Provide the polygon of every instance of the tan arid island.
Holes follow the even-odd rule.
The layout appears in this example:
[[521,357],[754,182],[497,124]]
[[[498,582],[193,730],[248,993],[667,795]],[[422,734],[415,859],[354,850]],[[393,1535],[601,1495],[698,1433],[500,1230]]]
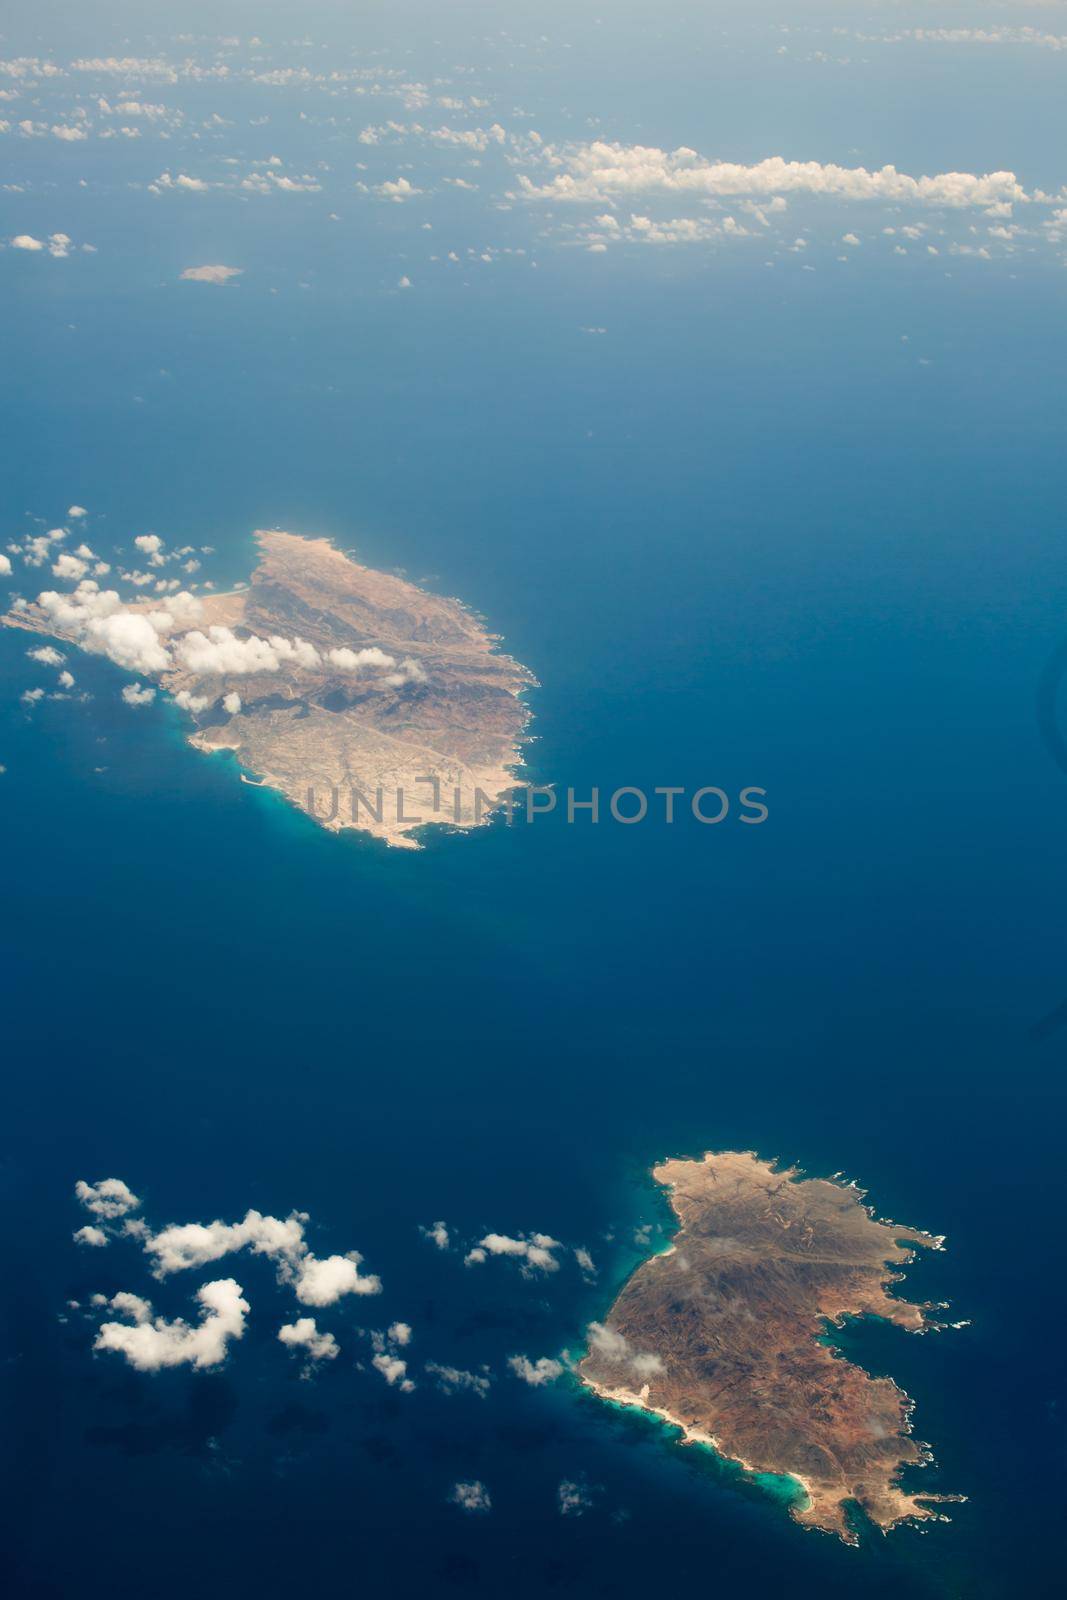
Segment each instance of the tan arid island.
[[643,1262],[623,1287],[603,1324],[594,1324],[578,1376],[604,1399],[641,1409],[681,1428],[685,1442],[705,1443],[751,1472],[792,1476],[804,1488],[790,1512],[799,1523],[858,1542],[846,1509],[857,1504],[883,1532],[906,1520],[945,1519],[931,1505],[960,1496],[916,1495],[898,1486],[902,1469],[926,1464],[930,1453],[910,1436],[910,1400],[889,1378],[873,1378],[819,1340],[846,1316],[872,1315],[916,1333],[933,1326],[927,1308],[905,1302],[888,1292],[917,1246],[938,1249],[944,1241],[921,1231],[875,1219],[859,1190],[836,1180],[806,1179],[750,1152],[720,1152],[697,1159],[667,1159],[652,1174],[667,1190],[680,1225],[669,1250]]
[[[232,750],[250,780],[273,788],[331,830],[358,829],[397,847],[418,848],[417,830],[433,823],[466,830],[484,821],[507,792],[521,785],[516,773],[529,712],[520,696],[536,682],[530,671],[497,649],[498,639],[459,601],[434,595],[409,582],[358,564],[324,540],[262,529],[254,534],[261,557],[248,586],[228,593],[173,596],[106,607],[94,584],[66,596],[46,595],[7,614],[4,622],[82,645],[159,682],[192,716],[197,726],[189,741],[202,751]],[[149,642],[135,652],[132,640],[141,633]]]

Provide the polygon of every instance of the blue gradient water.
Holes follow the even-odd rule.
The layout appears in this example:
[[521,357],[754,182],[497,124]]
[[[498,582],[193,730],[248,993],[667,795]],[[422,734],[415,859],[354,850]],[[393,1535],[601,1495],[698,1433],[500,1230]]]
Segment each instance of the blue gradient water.
[[[100,660],[73,664],[92,704],[16,704],[35,677],[18,636],[0,636],[5,1029],[10,1044],[2,1171],[8,1225],[4,1570],[17,1596],[279,1594],[326,1584],[371,1594],[641,1595],[668,1585],[827,1597],[1054,1594],[1062,1455],[1062,1035],[1029,1032],[1066,995],[1064,779],[1041,746],[1034,707],[1040,670],[1067,631],[1063,553],[1062,270],[1029,265],[1024,285],[998,268],[915,282],[906,268],[854,276],[757,274],[747,261],[609,260],[545,253],[536,273],[505,265],[467,296],[448,286],[385,299],[365,286],[381,261],[349,268],[356,224],[307,290],[270,294],[250,213],[239,219],[247,277],[239,293],[178,294],[162,224],[134,273],[112,212],[112,244],[76,278],[3,272],[19,309],[4,331],[4,528],[85,503],[99,549],[152,527],[171,542],[212,543],[220,582],[246,575],[256,525],[325,535],[481,610],[538,678],[531,774],[564,786],[763,785],[772,814],[765,827],[538,822],[431,841],[418,856],[333,837],[184,745],[179,716],[159,704],[135,716],[117,701],[123,677]],[[506,1356],[573,1350],[637,1258],[633,1228],[666,1221],[645,1175],[657,1156],[739,1145],[859,1179],[880,1212],[949,1237],[908,1276],[915,1297],[949,1301],[970,1327],[919,1340],[866,1324],[848,1333],[849,1353],[903,1384],[937,1459],[922,1484],[970,1496],[946,1525],[865,1537],[858,1552],[796,1529],[769,1492],[567,1386],[528,1390],[505,1371]],[[262,1262],[233,1265],[254,1307],[248,1334],[222,1373],[139,1375],[90,1352],[92,1327],[64,1303],[150,1284],[136,1251],[76,1252],[73,1180],[116,1173],[134,1186],[154,1222],[306,1208],[321,1250],[360,1248],[386,1293],[325,1317],[344,1353],[307,1384],[273,1337],[293,1305]],[[540,1228],[591,1251],[602,1271],[527,1283],[500,1262],[469,1272],[416,1231],[441,1216],[463,1237]],[[493,1369],[490,1399],[388,1391],[354,1329],[401,1317],[415,1326],[412,1357]],[[445,1497],[465,1477],[490,1486],[492,1515],[463,1518]],[[584,1481],[594,1504],[581,1519],[558,1515],[560,1479]],[[192,1286],[179,1278],[153,1291],[159,1309],[184,1314]],[[217,213],[204,212],[204,259],[228,259]]]

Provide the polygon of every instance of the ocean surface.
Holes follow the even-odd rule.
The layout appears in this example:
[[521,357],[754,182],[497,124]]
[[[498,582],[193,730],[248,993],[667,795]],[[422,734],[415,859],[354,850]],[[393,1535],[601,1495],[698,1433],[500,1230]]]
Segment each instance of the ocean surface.
[[[536,676],[528,775],[567,788],[762,786],[770,813],[764,826],[521,820],[405,853],[318,832],[306,818],[185,745],[182,715],[159,702],[133,717],[117,698],[125,675],[97,658],[70,663],[92,702],[18,705],[35,676],[21,635],[0,636],[4,1030],[8,1043],[0,1171],[9,1222],[3,1335],[5,1518],[0,1571],[17,1597],[284,1595],[312,1587],[377,1595],[635,1596],[676,1591],[980,1600],[1057,1592],[1063,1467],[1062,1121],[1067,1030],[1034,1028],[1067,998],[1067,786],[1037,728],[1040,673],[1066,635],[1062,266],[912,279],[910,267],[855,275],[759,273],[735,258],[611,257],[591,280],[586,256],[545,252],[535,272],[504,265],[468,295],[431,282],[411,297],[372,294],[352,229],[300,290],[298,252],[256,277],[256,217],[204,213],[203,259],[229,260],[238,227],[247,275],[239,293],[179,294],[164,226],[144,240],[115,203],[105,249],[79,275],[5,273],[16,310],[2,332],[0,513],[12,533],[83,503],[96,547],[153,529],[172,543],[209,544],[219,586],[248,576],[256,526],[320,535],[476,608]],[[937,1462],[911,1482],[968,1496],[945,1524],[863,1535],[858,1551],[793,1526],[779,1494],[574,1386],[526,1387],[505,1360],[580,1351],[587,1326],[670,1219],[648,1176],[657,1157],[734,1146],[857,1179],[878,1212],[948,1237],[908,1273],[907,1290],[969,1325],[919,1339],[866,1323],[842,1336],[849,1355],[905,1387]],[[306,1382],[274,1336],[293,1304],[264,1261],[227,1260],[254,1306],[247,1335],[221,1372],[139,1374],[91,1350],[93,1323],[67,1303],[129,1288],[169,1315],[190,1313],[191,1281],[153,1284],[135,1247],[78,1251],[75,1179],[125,1178],[155,1223],[305,1210],[319,1251],[360,1249],[385,1293],[323,1314],[343,1353]],[[440,1217],[460,1240],[540,1229],[591,1254],[599,1271],[525,1279],[505,1260],[469,1270],[418,1233]],[[414,1395],[387,1388],[357,1330],[410,1321]],[[490,1395],[439,1393],[420,1371],[427,1359],[490,1375]],[[493,1513],[464,1517],[446,1498],[457,1480],[488,1487]],[[560,1516],[559,1482],[583,1485],[585,1514]]]

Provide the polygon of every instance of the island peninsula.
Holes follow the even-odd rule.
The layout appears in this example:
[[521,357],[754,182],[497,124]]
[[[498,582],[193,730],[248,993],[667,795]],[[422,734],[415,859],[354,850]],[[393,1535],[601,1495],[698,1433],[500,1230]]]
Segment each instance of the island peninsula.
[[398,577],[357,564],[328,541],[263,529],[254,534],[260,559],[247,586],[228,593],[168,596],[124,604],[117,594],[84,582],[70,595],[46,593],[7,612],[3,622],[81,645],[159,682],[195,720],[190,742],[202,751],[232,750],[251,779],[273,788],[331,830],[358,828],[396,846],[418,848],[416,831],[430,823],[471,829],[519,782],[515,774],[529,713],[521,695],[536,682],[529,671],[501,651],[481,620],[455,599],[438,597]]
[[670,1249],[643,1262],[625,1284],[603,1324],[594,1324],[578,1376],[607,1401],[638,1407],[681,1428],[686,1442],[703,1442],[751,1472],[792,1476],[805,1491],[790,1513],[800,1523],[858,1543],[846,1507],[858,1504],[878,1528],[941,1516],[930,1504],[958,1496],[916,1495],[898,1486],[903,1468],[925,1464],[929,1453],[910,1435],[910,1400],[890,1379],[872,1377],[834,1351],[821,1336],[847,1316],[877,1316],[915,1333],[931,1327],[926,1308],[896,1298],[888,1288],[902,1276],[892,1268],[913,1260],[912,1245],[938,1249],[944,1241],[918,1230],[878,1220],[864,1204],[862,1191],[836,1180],[811,1179],[744,1151],[665,1161],[653,1169],[653,1178],[667,1189],[679,1226]]

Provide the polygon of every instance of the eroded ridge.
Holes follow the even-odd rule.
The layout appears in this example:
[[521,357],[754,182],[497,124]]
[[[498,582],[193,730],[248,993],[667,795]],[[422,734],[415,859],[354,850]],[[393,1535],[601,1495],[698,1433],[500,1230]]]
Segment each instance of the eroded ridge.
[[[501,651],[482,621],[455,599],[438,597],[400,578],[359,565],[328,542],[278,531],[257,531],[260,559],[247,588],[228,593],[164,598],[121,607],[122,616],[150,619],[159,644],[159,670],[137,665],[138,676],[150,676],[176,697],[197,723],[189,742],[203,750],[233,749],[242,767],[334,831],[354,827],[402,847],[417,848],[417,830],[432,823],[467,829],[483,822],[508,791],[514,788],[529,711],[520,696],[536,682],[527,669]],[[92,617],[108,596],[79,596],[65,610],[55,595],[8,613],[4,622],[97,649],[103,633]],[[125,664],[115,647],[113,626],[105,652]]]
[[858,1542],[845,1509],[854,1502],[884,1531],[908,1519],[944,1518],[932,1506],[957,1496],[916,1495],[898,1485],[903,1468],[925,1464],[930,1454],[910,1434],[911,1401],[889,1378],[873,1378],[819,1340],[846,1316],[874,1315],[915,1333],[934,1326],[925,1307],[899,1299],[889,1291],[918,1247],[940,1248],[943,1241],[922,1231],[876,1219],[863,1202],[863,1191],[835,1180],[809,1179],[746,1151],[663,1161],[652,1174],[667,1190],[680,1225],[670,1250],[646,1260],[627,1281],[602,1326],[593,1325],[589,1353],[578,1368],[583,1382],[604,1398],[644,1409],[680,1427],[688,1441],[706,1443],[752,1472],[790,1475],[802,1484],[808,1500],[791,1508],[797,1522]]

